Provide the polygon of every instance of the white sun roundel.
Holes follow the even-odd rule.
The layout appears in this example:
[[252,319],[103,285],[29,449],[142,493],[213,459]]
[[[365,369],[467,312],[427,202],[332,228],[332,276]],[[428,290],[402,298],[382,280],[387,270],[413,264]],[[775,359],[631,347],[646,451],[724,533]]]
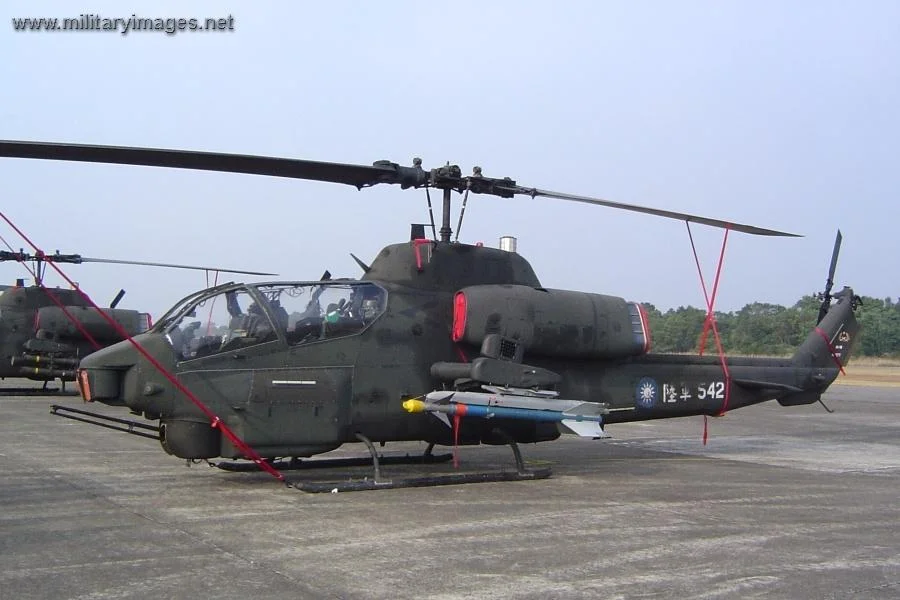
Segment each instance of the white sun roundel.
[[647,408],[652,407],[656,403],[658,392],[658,386],[655,380],[648,377],[644,377],[638,382],[635,393],[635,399],[638,406]]

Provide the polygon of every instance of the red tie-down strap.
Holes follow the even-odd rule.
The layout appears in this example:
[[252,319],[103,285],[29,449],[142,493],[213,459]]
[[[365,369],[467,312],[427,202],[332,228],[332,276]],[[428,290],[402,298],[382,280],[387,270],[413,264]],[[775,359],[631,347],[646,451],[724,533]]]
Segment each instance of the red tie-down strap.
[[835,363],[839,369],[842,375],[846,375],[842,364],[840,360],[839,355],[825,332],[817,326],[814,331],[820,335],[825,342],[828,349]]
[[[730,229],[726,227],[721,249],[711,297],[708,292],[693,237],[691,231],[689,222],[685,221],[693,254],[697,268],[702,290],[707,306],[707,313],[704,323],[700,341],[699,353],[701,357],[704,351],[709,330],[713,331],[716,347],[725,380],[725,390],[723,403],[716,416],[723,416],[726,412],[730,396],[731,378],[726,357],[715,317],[714,307],[724,259],[728,236]],[[708,434],[707,419],[704,415],[703,445],[707,444]]]
[[430,240],[423,238],[417,238],[413,240],[414,252],[415,254],[417,271],[421,272],[423,269],[423,261],[420,248],[422,245],[426,245],[430,243]]
[[[86,300],[121,336],[132,344],[141,355],[145,358],[174,386],[180,391],[209,418],[211,427],[219,429],[233,445],[239,449],[247,458],[251,460],[264,470],[280,481],[285,482],[284,476],[235,434],[230,428],[171,373],[126,332],[122,326],[103,311],[53,262],[49,262],[50,266]],[[33,248],[36,253],[42,252],[31,240],[8,219],[4,213],[0,212],[0,216]]]

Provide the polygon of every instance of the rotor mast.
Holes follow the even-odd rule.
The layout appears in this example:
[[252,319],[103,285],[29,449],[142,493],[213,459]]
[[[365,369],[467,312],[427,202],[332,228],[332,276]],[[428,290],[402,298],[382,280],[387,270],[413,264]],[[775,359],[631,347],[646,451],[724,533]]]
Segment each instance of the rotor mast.
[[63,255],[57,250],[55,254],[48,255],[41,251],[31,254],[20,250],[19,252],[7,251],[0,251],[0,262],[11,261],[22,263],[31,262],[34,268],[31,271],[34,278],[34,286],[42,286],[44,277],[46,271],[47,263],[51,262],[66,263],[80,263],[82,258],[78,255],[72,254]]
[[[481,167],[473,167],[473,174],[467,177],[463,177],[461,168],[457,165],[451,165],[448,161],[447,165],[428,171],[428,186],[442,189],[442,225],[439,232],[441,242],[450,243],[453,230],[451,226],[452,194],[455,191],[459,193],[468,195],[469,191],[479,192],[479,182],[483,179]],[[503,197],[511,197],[512,194],[493,191],[485,191]],[[516,184],[511,180],[507,178],[497,181],[506,184]],[[414,168],[420,168],[421,159],[414,159]],[[462,215],[460,215],[460,224],[461,226]]]
[[441,242],[450,242],[452,231],[450,224],[451,220],[450,216],[452,201],[451,195],[452,191],[450,188],[443,188],[443,195],[442,220],[442,226],[440,230],[440,236]]

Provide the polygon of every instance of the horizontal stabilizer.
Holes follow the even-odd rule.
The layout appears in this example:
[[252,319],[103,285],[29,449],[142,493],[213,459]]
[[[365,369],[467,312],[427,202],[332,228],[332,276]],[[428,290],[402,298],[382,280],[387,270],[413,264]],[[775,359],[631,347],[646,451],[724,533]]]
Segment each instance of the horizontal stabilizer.
[[780,383],[746,379],[733,379],[734,384],[748,389],[759,390],[774,390],[794,393],[803,392],[804,390],[798,387]]

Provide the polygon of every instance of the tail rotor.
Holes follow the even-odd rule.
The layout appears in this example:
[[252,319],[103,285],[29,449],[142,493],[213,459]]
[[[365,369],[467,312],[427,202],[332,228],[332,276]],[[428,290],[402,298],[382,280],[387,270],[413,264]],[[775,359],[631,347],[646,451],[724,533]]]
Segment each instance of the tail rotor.
[[817,324],[821,322],[827,313],[831,305],[832,296],[831,291],[834,283],[834,279],[842,238],[841,230],[838,230],[836,236],[829,270],[824,291],[816,295],[821,302],[817,320]]

